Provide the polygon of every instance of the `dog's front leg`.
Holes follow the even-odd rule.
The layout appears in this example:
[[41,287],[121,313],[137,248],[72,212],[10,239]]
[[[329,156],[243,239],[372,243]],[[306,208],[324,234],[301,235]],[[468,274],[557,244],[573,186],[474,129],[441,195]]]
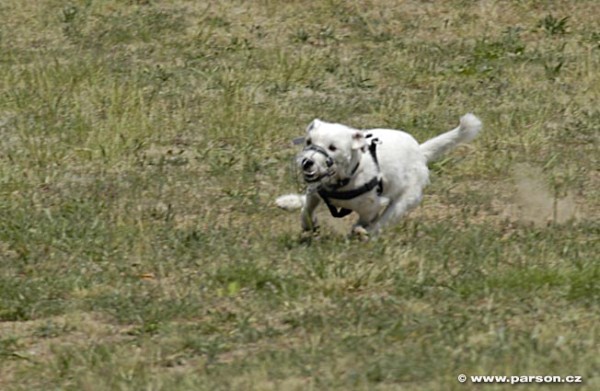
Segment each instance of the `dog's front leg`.
[[301,222],[303,230],[308,231],[314,231],[318,228],[317,221],[316,217],[314,216],[314,212],[319,203],[320,203],[321,199],[316,192],[308,192],[306,195],[306,202],[302,209],[301,216]]

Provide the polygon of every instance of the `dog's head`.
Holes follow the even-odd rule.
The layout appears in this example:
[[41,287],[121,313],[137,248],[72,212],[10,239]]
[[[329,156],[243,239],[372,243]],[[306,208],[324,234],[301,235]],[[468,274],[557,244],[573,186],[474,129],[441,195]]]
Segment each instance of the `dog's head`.
[[334,186],[342,180],[350,177],[367,145],[363,132],[340,124],[330,123],[315,119],[307,128],[304,148],[298,157],[298,163],[302,171],[305,182],[309,184],[321,184],[327,186]]

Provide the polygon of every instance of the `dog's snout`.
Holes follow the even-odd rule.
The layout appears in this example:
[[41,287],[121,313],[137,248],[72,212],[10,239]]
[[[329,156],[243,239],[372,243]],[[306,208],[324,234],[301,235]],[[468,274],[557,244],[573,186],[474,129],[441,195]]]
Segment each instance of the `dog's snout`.
[[306,158],[304,158],[301,163],[304,170],[308,170],[309,169],[313,166],[314,162],[310,159]]

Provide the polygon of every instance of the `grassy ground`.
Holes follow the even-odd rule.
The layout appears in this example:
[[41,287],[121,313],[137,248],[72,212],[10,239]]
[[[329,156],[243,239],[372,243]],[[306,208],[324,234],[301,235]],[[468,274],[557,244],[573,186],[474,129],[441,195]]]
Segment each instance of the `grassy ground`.
[[[511,386],[459,384],[456,375],[581,375],[584,385],[537,385],[535,389],[600,389],[599,313],[600,115],[600,3],[595,0],[469,1],[237,1],[215,2],[182,1],[3,0],[0,5],[0,390],[327,390],[402,390],[507,389]],[[422,206],[403,222],[367,244],[346,237],[349,222],[334,222],[322,212],[323,231],[319,237],[301,237],[298,216],[275,210],[273,197],[301,188],[289,167],[297,150],[289,144],[315,116],[356,126],[404,128],[421,141],[455,126],[460,116],[470,110],[481,116],[486,128],[479,139],[432,166],[432,181]]]

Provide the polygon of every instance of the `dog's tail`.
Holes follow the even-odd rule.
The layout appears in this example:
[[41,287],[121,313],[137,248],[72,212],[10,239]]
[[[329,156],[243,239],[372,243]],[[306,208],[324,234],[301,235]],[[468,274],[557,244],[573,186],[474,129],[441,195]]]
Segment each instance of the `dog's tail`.
[[426,141],[419,147],[429,163],[459,144],[468,142],[475,138],[482,128],[482,122],[474,115],[469,113],[460,118],[460,124],[457,128]]
[[277,206],[285,210],[291,211],[303,208],[306,202],[306,196],[299,194],[289,194],[278,197],[275,202]]

